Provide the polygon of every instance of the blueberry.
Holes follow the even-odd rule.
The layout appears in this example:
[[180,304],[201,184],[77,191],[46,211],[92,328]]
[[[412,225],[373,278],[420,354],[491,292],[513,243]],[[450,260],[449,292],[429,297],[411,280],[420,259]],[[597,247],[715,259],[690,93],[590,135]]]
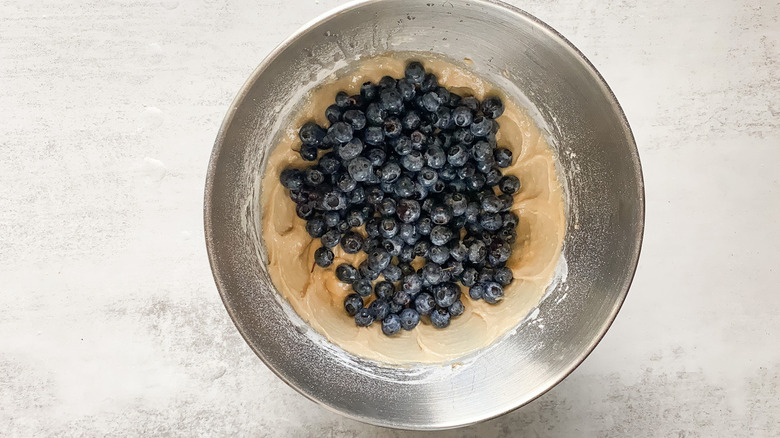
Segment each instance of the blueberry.
[[431,218],[426,217],[419,220],[415,226],[417,233],[423,236],[429,235],[432,229],[433,225]]
[[375,146],[382,144],[384,140],[384,133],[382,128],[378,126],[369,126],[365,131],[364,135],[364,139],[367,144]]
[[396,210],[396,201],[392,198],[384,198],[379,205],[377,209],[380,214],[385,215],[393,215]]
[[470,286],[469,293],[469,297],[473,300],[479,300],[483,298],[485,289],[484,284],[480,283],[473,284],[475,285]]
[[436,128],[444,130],[448,129],[452,126],[454,122],[452,117],[452,113],[450,109],[444,106],[437,108],[435,113],[436,119],[434,125]]
[[414,256],[417,257],[427,258],[430,250],[431,246],[430,242],[426,240],[419,240],[414,246]]
[[384,248],[378,248],[371,251],[368,256],[367,260],[370,268],[375,271],[380,272],[386,268],[387,268],[391,261],[392,257]]
[[423,167],[418,175],[417,179],[420,184],[427,187],[431,187],[437,183],[438,179],[438,173],[433,169],[429,167]]
[[399,137],[402,133],[402,125],[399,117],[391,116],[384,120],[382,127],[384,136],[388,138],[395,138]]
[[296,215],[302,219],[309,219],[314,216],[315,211],[314,207],[310,204],[306,203],[301,203],[296,206]]
[[327,152],[321,157],[318,164],[320,169],[323,174],[329,175],[333,174],[338,171],[341,164],[337,156],[334,152]]
[[513,229],[517,227],[519,223],[519,218],[515,213],[507,212],[509,213],[504,213],[502,216],[504,227],[512,228]]
[[360,251],[363,245],[363,240],[362,236],[354,232],[348,232],[342,237],[341,242],[342,249],[349,254],[354,254]]
[[415,130],[420,126],[421,120],[420,114],[414,110],[408,110],[403,116],[401,120],[403,129],[409,131]]
[[476,165],[477,170],[483,174],[487,173],[488,172],[493,168],[493,164],[489,161],[478,161],[477,160]]
[[464,145],[459,144],[447,150],[447,160],[452,166],[457,167],[461,167],[468,161],[469,157],[468,151]]
[[427,111],[432,113],[438,110],[441,104],[439,97],[435,92],[429,92],[422,96],[421,104],[423,109]]
[[375,320],[382,320],[387,317],[390,312],[389,304],[386,300],[382,299],[376,299],[369,304],[368,309],[372,315]]
[[436,201],[432,198],[428,199],[426,199],[422,204],[422,211],[427,212],[425,213],[430,213],[430,212],[436,204]]
[[343,122],[337,122],[328,127],[328,134],[332,136],[334,139],[340,143],[345,143],[353,138],[353,130],[352,126],[347,123]]
[[415,183],[415,187],[411,198],[415,200],[421,201],[426,199],[429,193],[429,188],[418,181]]
[[504,168],[508,167],[512,164],[512,160],[513,156],[511,150],[504,148],[496,148],[494,151],[494,160],[496,165],[500,168]]
[[475,160],[480,161],[487,161],[493,159],[493,149],[491,145],[486,141],[479,141],[474,144],[472,153]]
[[299,133],[299,137],[304,144],[309,145],[317,145],[321,143],[327,131],[321,127],[313,122],[307,122],[300,128]]
[[365,190],[362,185],[358,185],[355,189],[348,193],[348,199],[347,199],[350,204],[357,205],[365,203],[366,195]]
[[476,113],[480,108],[480,104],[479,100],[472,96],[468,96],[461,99],[459,103],[462,106],[464,106],[474,113]]
[[476,172],[475,164],[471,161],[467,161],[462,167],[456,168],[456,172],[458,177],[462,179],[466,179],[474,176]]
[[368,327],[375,321],[370,311],[366,308],[361,308],[355,315],[355,322],[358,327]]
[[402,199],[398,201],[396,212],[398,217],[402,222],[407,223],[412,223],[416,221],[420,217],[421,211],[420,205],[418,201],[407,199]]
[[492,120],[486,117],[480,117],[475,117],[470,127],[470,132],[476,137],[486,137],[491,132],[493,125]]
[[374,147],[365,151],[365,157],[370,161],[372,166],[377,167],[382,166],[385,162],[387,157],[386,152],[382,149],[378,147]]
[[390,306],[390,314],[398,314],[403,310],[404,306],[392,301],[389,302]]
[[389,281],[379,281],[374,287],[374,292],[378,299],[387,301],[391,300],[395,292],[395,288],[393,284]]
[[409,294],[415,294],[421,291],[422,285],[422,281],[420,277],[416,274],[405,275],[402,279],[401,286],[403,291]]
[[411,300],[411,293],[403,289],[402,290],[398,290],[394,293],[392,301],[397,304],[402,306],[406,306]]
[[443,283],[433,288],[433,295],[437,305],[441,307],[448,307],[460,297],[461,292],[459,287],[456,283],[448,282],[447,283]]
[[408,64],[405,69],[405,78],[409,80],[415,84],[421,84],[425,76],[425,71],[423,66],[420,62],[413,61]]
[[432,312],[436,305],[435,300],[432,295],[426,292],[423,292],[418,295],[414,302],[414,307],[417,312],[421,315],[427,315]]
[[415,225],[408,223],[401,223],[399,229],[398,235],[402,240],[407,241],[413,239],[416,233]]
[[347,232],[350,228],[348,224],[345,220],[340,220],[336,227],[336,228],[339,232],[343,234],[343,233]]
[[321,217],[313,217],[312,219],[308,220],[305,227],[307,232],[311,237],[318,238],[322,236],[326,231],[326,227],[324,221]]
[[439,179],[446,182],[449,182],[453,180],[457,177],[457,169],[449,163],[445,164],[439,172]]
[[382,242],[382,247],[392,256],[400,256],[403,249],[403,240],[400,236],[396,236],[392,238],[386,239]]
[[472,111],[468,108],[464,106],[459,106],[453,111],[452,116],[455,125],[461,127],[465,127],[470,125],[473,119],[473,115]]
[[402,136],[392,141],[396,142],[393,144],[391,143],[396,154],[402,156],[407,155],[414,150],[413,144],[410,138],[405,136]]
[[517,235],[515,229],[510,227],[506,227],[505,224],[498,233],[498,237],[506,242],[510,245],[517,241]]
[[420,90],[424,93],[430,92],[435,90],[438,86],[438,79],[434,74],[428,73],[424,77],[421,83]]
[[404,102],[409,102],[413,100],[416,94],[415,86],[413,82],[407,79],[402,79],[397,82],[397,88]]
[[[363,248],[362,248],[364,252],[369,253],[373,250],[381,247],[381,240],[374,238],[369,238],[364,240]],[[365,263],[366,269],[370,269],[367,263]],[[363,266],[363,263],[360,264]],[[360,266],[359,269],[360,272]],[[378,278],[378,272],[377,275]]]
[[396,265],[391,264],[381,272],[382,274],[388,282],[394,282],[399,281],[402,275],[401,269]]
[[379,272],[373,271],[365,259],[358,267],[358,272],[362,280],[366,280],[370,282],[378,278]]
[[380,93],[380,103],[383,109],[391,113],[396,114],[400,112],[403,108],[403,99],[401,93],[397,89],[393,88],[385,88]]
[[494,266],[500,265],[508,260],[511,255],[511,248],[509,244],[498,238],[496,238],[491,244],[488,249],[488,261]]
[[431,243],[437,246],[441,246],[446,244],[453,236],[453,232],[448,228],[442,225],[434,226],[430,234]]
[[487,248],[484,242],[480,240],[476,240],[469,246],[468,251],[468,261],[472,263],[480,263],[484,261],[487,254]]
[[348,295],[347,296],[344,301],[344,307],[347,313],[351,316],[355,316],[363,307],[363,299],[358,295],[353,293]]
[[394,194],[399,197],[404,198],[409,198],[414,194],[415,186],[414,182],[407,176],[403,174],[395,183],[394,190]]
[[370,125],[379,126],[381,125],[388,114],[386,109],[383,108],[381,104],[377,102],[369,103],[365,113],[367,120]]
[[279,180],[285,188],[292,190],[300,190],[303,186],[303,175],[300,170],[296,169],[284,169],[279,176]]
[[480,204],[472,201],[467,204],[466,212],[464,214],[468,222],[474,223],[478,221],[478,217],[480,210]]
[[[410,140],[412,149],[417,150],[421,150],[428,139],[427,135],[420,131],[421,130],[416,130],[409,135]],[[404,155],[406,154],[401,154]]]
[[504,295],[504,291],[500,284],[496,282],[492,281],[484,283],[483,298],[488,304],[495,304],[502,300]]
[[461,215],[462,216],[457,216],[453,218],[454,219],[450,222],[450,226],[453,230],[460,231],[460,229],[464,228],[467,222],[465,216]]
[[368,102],[362,95],[358,94],[350,96],[348,100],[348,104],[347,108],[352,109],[363,110]]
[[453,281],[459,280],[461,276],[465,269],[462,261],[455,260],[454,258],[450,258],[444,265],[444,270],[451,273]]
[[334,227],[338,224],[340,220],[340,216],[338,212],[334,211],[328,211],[323,214],[323,218],[325,222],[325,224],[329,227]]
[[429,147],[425,154],[425,160],[427,165],[431,168],[436,169],[440,169],[444,167],[447,162],[447,155],[441,147],[433,145]]
[[438,285],[442,280],[442,269],[440,265],[436,263],[429,262],[421,268],[420,276],[421,274],[422,279],[432,285]]
[[400,165],[395,161],[386,161],[381,168],[380,172],[382,181],[387,182],[392,182],[396,181],[401,174],[402,171]]
[[348,162],[347,169],[351,177],[355,180],[359,182],[365,181],[369,179],[372,169],[372,165],[370,161],[366,158],[362,157],[357,157]]
[[367,279],[361,279],[353,283],[352,282],[352,287],[355,293],[356,293],[362,297],[366,297],[370,296],[372,291],[372,287],[371,280]]
[[496,269],[494,276],[495,281],[499,283],[500,285],[505,286],[509,285],[513,279],[513,273],[509,268],[505,267],[500,268]]
[[514,202],[514,199],[512,195],[504,193],[504,194],[499,195],[498,198],[501,203],[501,212],[508,212],[511,208]]
[[471,145],[475,140],[474,136],[471,134],[470,129],[466,128],[462,128],[455,131],[453,135],[453,141],[457,143],[461,143],[465,145]]
[[366,192],[366,199],[370,204],[377,205],[384,199],[384,192],[378,187],[370,187]]
[[407,155],[406,155],[401,158],[401,165],[406,169],[411,172],[417,172],[421,170],[424,164],[423,155],[418,151],[413,151]]
[[500,98],[496,97],[489,97],[482,101],[481,107],[482,113],[487,117],[491,119],[495,119],[499,117],[503,114],[504,110],[504,106]]
[[489,171],[485,173],[486,184],[490,186],[494,186],[498,184],[502,176],[502,175],[499,169],[493,166]]
[[500,190],[504,193],[510,195],[515,193],[519,190],[520,186],[520,181],[516,176],[512,175],[508,175],[501,178],[498,185]]
[[325,112],[326,117],[331,124],[339,122],[341,118],[342,114],[342,109],[334,104],[328,107]]
[[334,255],[332,251],[325,247],[319,247],[315,252],[314,256],[316,264],[321,267],[327,267],[331,265],[334,259]]
[[486,230],[491,231],[495,231],[499,230],[502,226],[502,221],[500,213],[485,213],[480,215],[480,225]]
[[367,123],[367,119],[363,111],[356,109],[351,109],[344,112],[342,116],[343,121],[351,126],[354,131],[358,131],[364,129]]
[[345,195],[337,190],[332,190],[324,194],[321,204],[322,208],[326,210],[332,211],[339,210],[346,208],[347,201]]
[[364,224],[366,218],[362,211],[358,210],[351,210],[347,215],[346,220],[350,227],[357,228]]
[[449,306],[448,311],[451,317],[455,318],[461,315],[465,312],[465,307],[462,301],[458,300],[453,303],[453,304]]
[[449,249],[445,246],[434,246],[430,248],[428,256],[432,262],[440,264],[444,264],[450,257],[449,253]]
[[399,227],[398,222],[394,218],[390,217],[383,218],[380,223],[379,230],[381,236],[387,239],[394,237],[398,233]]
[[399,265],[402,263],[409,263],[415,258],[413,245],[408,244],[403,246],[400,254],[398,255]]
[[400,317],[396,314],[390,314],[383,320],[381,325],[382,331],[386,336],[391,336],[395,335],[400,332],[401,328],[401,322]]
[[413,274],[416,272],[409,262],[403,262],[398,264],[399,269],[401,269],[403,277],[404,276],[405,276]]
[[367,101],[371,101],[375,99],[377,95],[377,86],[370,82],[366,82],[361,85],[360,91],[360,95]]
[[302,145],[299,152],[302,159],[306,161],[316,161],[318,154],[318,150],[316,146],[310,145]]
[[490,213],[497,213],[501,210],[502,206],[502,202],[494,195],[490,195],[482,199],[481,206],[484,211]]
[[400,321],[401,327],[405,330],[411,330],[415,328],[418,324],[420,320],[420,314],[416,310],[411,308],[408,308],[403,310],[400,314]]
[[469,191],[477,191],[483,188],[486,182],[486,178],[482,173],[478,173],[470,177],[465,180],[466,186]]
[[338,245],[339,241],[340,241],[341,235],[338,230],[334,229],[330,229],[321,236],[321,242],[324,247],[328,248],[332,248]]
[[465,244],[461,241],[457,240],[453,240],[449,247],[450,257],[457,261],[463,261],[467,259],[468,249]]
[[347,173],[341,173],[336,175],[335,180],[335,184],[337,188],[343,192],[350,192],[357,187],[357,182]]
[[336,95],[335,98],[335,104],[341,108],[346,108],[349,104],[349,94],[343,91],[339,91]]
[[384,89],[393,88],[396,86],[396,80],[390,76],[385,75],[381,78],[378,84],[380,88]]
[[443,225],[449,223],[451,219],[452,221],[453,215],[452,209],[449,206],[440,204],[435,206],[434,206],[430,213],[430,216],[433,223],[437,225]]
[[369,237],[374,238],[380,236],[379,229],[379,225],[382,218],[376,217],[371,217],[366,221],[365,230]]
[[447,310],[437,308],[431,312],[430,317],[432,325],[436,328],[441,329],[445,328],[449,326],[451,317]]

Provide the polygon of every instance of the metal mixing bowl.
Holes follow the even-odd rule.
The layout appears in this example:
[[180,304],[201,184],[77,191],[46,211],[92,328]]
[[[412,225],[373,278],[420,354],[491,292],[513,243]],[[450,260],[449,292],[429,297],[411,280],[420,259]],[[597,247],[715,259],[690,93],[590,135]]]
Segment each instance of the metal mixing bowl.
[[[556,31],[523,11],[494,1],[458,0],[427,2],[416,0],[385,0],[351,3],[310,24],[280,45],[254,72],[235,98],[218,135],[208,171],[205,199],[205,228],[208,252],[215,280],[230,316],[251,348],[278,376],[306,396],[339,413],[368,423],[399,428],[422,429],[452,428],[491,418],[526,404],[558,383],[583,361],[607,331],[627,294],[639,257],[644,221],[644,195],[640,164],[633,136],[620,106],[603,79],[583,55]],[[469,57],[469,68],[501,88],[533,114],[557,153],[557,165],[567,194],[567,231],[560,270],[566,271],[564,280],[551,287],[535,314],[492,347],[448,366],[392,367],[356,358],[331,345],[306,325],[276,293],[264,266],[258,203],[263,166],[281,128],[296,108],[286,101],[293,100],[320,78],[362,55],[375,55],[390,51],[433,52],[457,62]]]

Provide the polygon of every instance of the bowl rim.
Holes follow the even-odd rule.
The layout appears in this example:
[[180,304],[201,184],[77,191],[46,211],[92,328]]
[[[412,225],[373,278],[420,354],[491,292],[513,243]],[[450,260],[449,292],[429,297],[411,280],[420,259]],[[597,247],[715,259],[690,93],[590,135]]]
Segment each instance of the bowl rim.
[[356,415],[342,411],[315,397],[289,380],[265,359],[261,353],[255,349],[238,323],[234,312],[226,297],[226,287],[223,282],[214,244],[212,217],[212,195],[216,170],[227,129],[231,124],[240,104],[263,71],[286,49],[312,28],[338,15],[370,4],[382,2],[386,0],[353,0],[331,9],[308,21],[277,45],[257,66],[243,84],[232,101],[218,131],[210,157],[205,182],[204,205],[204,231],[207,254],[213,277],[221,299],[232,322],[250,348],[271,371],[285,383],[303,396],[330,411],[351,419],[371,425],[406,430],[443,430],[459,428],[484,422],[501,416],[527,405],[550,391],[578,368],[602,340],[614,322],[625,301],[636,274],[644,237],[646,208],[645,201],[645,187],[641,163],[634,135],[623,109],[614,93],[601,74],[587,57],[563,35],[543,21],[522,9],[499,0],[471,0],[470,3],[499,9],[516,19],[527,20],[554,39],[556,39],[584,64],[585,68],[593,75],[617,112],[629,143],[629,155],[635,165],[638,187],[638,224],[636,248],[629,265],[631,271],[625,289],[621,291],[612,311],[602,325],[600,332],[574,361],[565,369],[549,380],[547,387],[527,398],[494,414],[473,421],[425,426],[391,423],[380,418]]

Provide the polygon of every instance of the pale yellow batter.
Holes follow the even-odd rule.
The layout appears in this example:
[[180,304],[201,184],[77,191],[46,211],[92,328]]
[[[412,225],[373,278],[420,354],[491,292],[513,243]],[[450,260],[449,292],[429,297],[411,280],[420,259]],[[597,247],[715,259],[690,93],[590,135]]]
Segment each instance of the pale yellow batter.
[[513,211],[519,215],[518,238],[507,266],[512,269],[515,279],[506,289],[503,301],[496,305],[471,301],[464,287],[465,314],[453,319],[448,329],[439,330],[426,323],[392,337],[384,336],[378,323],[360,329],[344,310],[343,299],[352,292],[350,285],[340,283],[335,276],[335,267],[345,262],[357,267],[366,254],[345,254],[338,245],[334,250],[335,262],[328,268],[320,268],[314,264],[314,251],[320,247],[320,240],[311,238],[304,229],[305,221],[297,217],[294,204],[279,181],[280,172],[287,167],[305,168],[309,163],[302,161],[297,151],[300,145],[296,130],[310,119],[323,126],[330,126],[323,113],[333,101],[337,92],[343,90],[350,94],[358,94],[360,85],[367,81],[377,82],[382,76],[403,77],[405,64],[412,59],[421,60],[427,71],[437,74],[440,84],[464,96],[472,95],[481,100],[488,95],[501,93],[469,72],[442,60],[417,57],[386,56],[363,60],[352,73],[328,79],[309,96],[299,115],[288,124],[289,128],[269,158],[261,196],[263,237],[268,251],[268,269],[274,285],[301,317],[326,338],[352,354],[388,363],[432,363],[454,359],[489,345],[520,322],[539,302],[552,278],[561,250],[565,227],[564,204],[561,186],[556,174],[553,153],[532,120],[512,102],[504,98],[505,111],[499,119],[498,145],[513,150],[513,164],[502,173],[517,175],[523,187],[514,197]]

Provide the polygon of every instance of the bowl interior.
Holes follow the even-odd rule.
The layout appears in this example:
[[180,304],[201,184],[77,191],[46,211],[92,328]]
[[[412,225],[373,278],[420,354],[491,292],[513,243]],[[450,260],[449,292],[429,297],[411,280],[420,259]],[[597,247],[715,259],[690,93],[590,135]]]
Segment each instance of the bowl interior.
[[[575,48],[550,28],[521,11],[493,2],[456,0],[433,4],[411,0],[382,0],[349,5],[308,26],[279,47],[250,77],[229,111],[217,139],[208,174],[205,213],[207,245],[215,279],[228,312],[250,346],[276,374],[305,395],[338,412],[366,422],[399,428],[430,429],[455,427],[496,416],[533,400],[565,377],[588,355],[609,327],[625,297],[637,263],[643,227],[644,203],[640,165],[633,137],[617,101],[596,71]],[[321,79],[359,57],[389,52],[431,52],[457,62],[469,58],[469,69],[498,86],[533,115],[557,153],[558,167],[567,192],[567,230],[563,251],[565,280],[553,287],[535,315],[490,348],[449,366],[394,368],[352,357],[314,334],[277,295],[264,268],[258,204],[264,159],[275,145],[275,138],[299,101]]]

